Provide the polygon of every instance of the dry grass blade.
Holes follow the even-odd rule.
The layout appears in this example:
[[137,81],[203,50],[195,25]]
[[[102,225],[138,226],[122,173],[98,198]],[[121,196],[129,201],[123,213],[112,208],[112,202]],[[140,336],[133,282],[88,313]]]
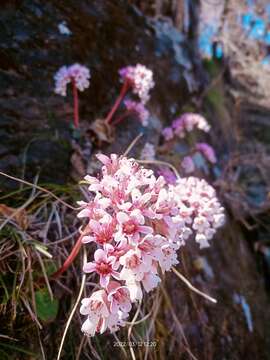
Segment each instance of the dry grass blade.
[[133,322],[125,322],[125,324],[134,326],[135,325],[139,324],[143,322],[149,318],[151,314],[151,311],[141,319],[137,321]]
[[136,357],[133,349],[131,345],[130,346],[131,340],[132,329],[135,324],[137,318],[140,312],[141,304],[142,303],[140,299],[140,301],[138,307],[134,316],[131,322],[131,324],[128,329],[128,342],[131,355],[132,359],[135,360],[136,360]]
[[206,294],[194,287],[184,276],[173,267],[172,268],[173,272],[177,275],[177,277],[181,279],[188,287],[189,288],[194,292],[198,294],[208,300],[214,303],[217,303],[217,300]]
[[87,337],[83,336],[80,343],[77,354],[76,355],[76,359],[74,360],[80,360],[81,353],[86,340],[86,338]]
[[128,147],[123,154],[123,156],[127,156],[132,149],[143,135],[143,133],[140,133],[131,143]]
[[41,267],[42,271],[45,281],[50,297],[53,302],[54,296],[53,298],[53,293],[49,282],[45,267],[42,259],[39,253],[36,250],[36,254]]
[[29,182],[18,178],[5,173],[0,171],[0,175],[4,176],[15,181],[25,184],[41,191],[46,193],[57,200],[61,203],[65,205],[67,207],[73,210],[78,210],[78,208],[76,208],[67,203],[63,200],[57,196],[52,192],[40,186]]
[[192,360],[198,360],[193,354],[190,349],[190,347],[187,339],[184,332],[183,327],[180,322],[176,314],[170,299],[164,287],[162,286],[161,288],[164,295],[166,301],[171,311],[172,316],[176,324],[183,339],[184,345],[184,347],[187,353],[188,353]]
[[[61,341],[57,357],[57,360],[60,360],[63,347],[66,336],[71,322],[79,303],[83,292],[86,280],[86,274],[83,274],[81,284],[80,290],[74,306],[67,321],[64,331]],[[87,260],[86,251],[84,247],[83,249],[83,264],[85,264]]]
[[[127,360],[128,358],[128,356],[126,351],[124,347],[120,346],[120,348],[124,355]],[[113,335],[117,342],[117,343],[121,343],[120,339],[118,337],[114,331]]]
[[[152,309],[153,315],[151,318],[150,323],[147,329],[146,335],[147,341],[149,341],[151,332],[154,327],[154,326],[157,316],[161,302],[161,299],[158,292],[157,296],[156,296],[154,301],[153,303],[153,307]],[[146,347],[145,355],[144,356],[144,360],[147,360],[149,351],[149,347]]]
[[38,320],[36,315],[35,314],[32,310],[29,303],[28,302],[23,296],[20,296],[20,298],[28,311],[31,317],[36,323],[40,330],[42,330],[43,327],[42,326]]

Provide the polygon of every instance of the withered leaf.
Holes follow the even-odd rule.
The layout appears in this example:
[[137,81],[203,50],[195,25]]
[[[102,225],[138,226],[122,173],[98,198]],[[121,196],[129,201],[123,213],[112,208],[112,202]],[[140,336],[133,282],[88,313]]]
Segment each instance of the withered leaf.
[[13,208],[8,206],[4,204],[0,204],[0,215],[5,216],[3,217],[7,218],[11,217],[16,211],[16,213],[13,218],[13,219],[24,231],[29,225],[29,219],[27,213],[25,209],[22,209],[18,210],[17,208]]
[[104,121],[104,119],[97,119],[90,125],[89,129],[94,135],[98,146],[101,146],[104,142],[109,144],[114,142],[115,138],[115,131],[114,127]]

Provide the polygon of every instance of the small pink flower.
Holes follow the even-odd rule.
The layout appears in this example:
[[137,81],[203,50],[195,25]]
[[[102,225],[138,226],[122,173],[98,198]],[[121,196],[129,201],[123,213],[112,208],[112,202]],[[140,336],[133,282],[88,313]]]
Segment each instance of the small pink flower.
[[219,213],[213,215],[213,226],[214,228],[218,228],[224,225],[225,223],[225,215],[222,213],[217,214]]
[[165,243],[165,238],[159,235],[154,236],[150,234],[148,234],[138,243],[137,248],[140,253],[140,256],[144,264],[149,264],[150,268],[153,262],[154,261],[158,261],[162,256],[161,246]]
[[156,288],[161,281],[161,280],[158,275],[152,272],[147,272],[149,273],[145,273],[143,279],[142,278],[142,283],[144,288],[147,293]]
[[172,139],[173,139],[174,135],[173,129],[171,127],[167,127],[162,130],[162,134],[166,141],[168,141]]
[[123,235],[127,237],[130,241],[134,243],[138,242],[141,233],[147,234],[153,232],[152,228],[148,226],[144,226],[145,221],[144,217],[138,209],[134,209],[130,214],[127,214],[123,212],[118,212],[117,217],[117,219],[121,227],[121,231]]
[[206,248],[209,247],[209,241],[210,237],[203,233],[197,233],[195,237],[195,241],[199,243],[200,247],[200,249]]
[[145,107],[143,103],[130,100],[125,100],[124,102],[125,106],[128,111],[133,113],[136,115],[137,115],[143,126],[148,126],[149,112]]
[[112,241],[113,240],[117,222],[109,215],[107,215],[100,219],[100,221],[93,220],[91,219],[88,226],[90,234],[90,235],[85,236],[81,239],[83,243],[88,243],[92,241],[93,241],[101,245],[103,245]]
[[80,314],[88,316],[86,320],[82,326],[82,332],[90,336],[94,336],[96,332],[103,333],[106,329],[106,324],[105,320],[109,315],[109,304],[107,300],[107,293],[103,290],[98,290],[91,295],[90,298],[83,298],[82,303],[80,310]]
[[78,90],[82,91],[87,88],[89,87],[90,83],[89,81],[90,77],[90,71],[86,67],[79,64],[73,64],[75,65],[61,67],[54,77],[55,81],[55,93],[64,96],[66,96],[67,90],[67,85],[73,81],[74,81],[75,84]]
[[161,176],[165,179],[166,183],[171,184],[175,184],[176,180],[176,176],[173,171],[169,169],[164,167],[165,168],[159,168],[158,173]]
[[149,271],[149,264],[144,264],[142,260],[138,251],[130,249],[125,255],[123,255],[120,259],[120,264],[124,266],[123,267],[120,273],[120,278],[121,280],[132,281],[141,281],[144,275],[144,273]]
[[175,249],[169,244],[166,244],[161,247],[162,255],[159,259],[159,264],[163,273],[170,270],[172,266],[178,264],[177,255]]
[[174,132],[178,137],[183,138],[185,134],[185,123],[183,117],[182,117],[175,119],[172,123],[172,128]]
[[89,81],[90,77],[90,72],[88,68],[79,64],[72,64],[68,69],[70,78],[74,81],[76,86],[79,91],[83,91],[87,88],[89,87],[90,83]]
[[83,315],[88,315],[90,314],[99,316],[103,316],[105,317],[109,315],[109,310],[108,308],[109,304],[107,300],[107,295],[105,290],[98,290],[93,293],[89,298],[86,298],[82,299],[82,305],[80,309],[80,313]]
[[113,281],[112,281],[108,284],[107,288],[108,294],[108,300],[110,303],[110,310],[112,313],[116,313],[120,310],[127,313],[131,310],[132,304],[131,306],[130,294],[128,288],[125,286],[121,286],[121,284],[117,282]]
[[140,283],[141,282],[136,281],[132,278],[129,278],[125,280],[125,283],[130,293],[131,302],[135,302],[138,300],[142,300],[143,296],[142,289]]
[[201,130],[205,132],[209,132],[210,128],[210,126],[204,117],[199,114],[193,113],[186,113],[182,115],[181,118],[184,124],[185,129],[189,132],[193,130],[196,127]]
[[170,214],[173,204],[173,200],[169,195],[167,189],[164,188],[159,191],[158,196],[154,205],[152,208],[155,214],[155,218],[157,219],[161,219]]
[[184,170],[186,174],[191,173],[195,171],[195,165],[193,160],[191,156],[187,156],[185,157],[184,157],[181,163],[181,166]]
[[155,84],[153,80],[153,73],[151,70],[140,64],[135,65],[137,66],[128,66],[124,68],[120,69],[119,73],[122,79],[128,81],[132,88],[134,93],[140,97],[142,103],[145,104],[149,99],[149,91],[153,88]]
[[108,316],[105,320],[106,322],[106,326],[112,333],[118,330],[120,326],[124,326],[126,325],[126,321],[125,321],[128,316],[128,313],[118,310],[118,312],[116,313],[110,313],[109,318]]
[[55,93],[64,96],[66,96],[67,90],[67,86],[71,81],[71,79],[68,71],[68,67],[66,66],[62,66],[55,75],[54,77],[55,83]]
[[195,147],[197,151],[201,152],[202,154],[210,163],[215,164],[217,161],[214,149],[213,148],[213,147],[206,143],[197,143]]
[[101,200],[99,195],[97,195],[91,202],[79,201],[78,200],[78,205],[83,209],[77,214],[78,218],[82,218],[86,217],[90,219],[99,219],[105,216],[106,215],[106,211],[105,211],[107,208],[111,203],[110,199],[104,199],[103,197]]
[[117,267],[115,265],[115,261],[116,261],[115,257],[111,256],[107,256],[107,252],[101,249],[99,249],[95,251],[94,256],[95,261],[86,263],[83,268],[83,271],[87,273],[95,272],[99,274],[100,278],[100,285],[105,288],[108,284],[111,276],[115,277],[116,279],[119,278],[119,274],[116,271]]
[[206,217],[200,216],[199,216],[194,219],[193,226],[192,226],[194,230],[196,230],[200,233],[202,233],[206,231],[206,230],[210,228],[210,225]]
[[203,131],[208,132],[209,132],[210,128],[210,126],[204,117],[198,114],[192,113],[185,113],[178,118],[173,121],[172,124],[172,128],[174,132],[174,134],[181,138],[185,136],[187,132],[191,132],[192,130],[196,128]]

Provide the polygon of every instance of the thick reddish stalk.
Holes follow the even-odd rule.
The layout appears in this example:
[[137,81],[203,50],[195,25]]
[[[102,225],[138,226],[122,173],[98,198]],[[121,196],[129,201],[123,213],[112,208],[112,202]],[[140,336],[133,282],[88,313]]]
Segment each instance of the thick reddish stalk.
[[124,114],[117,118],[116,119],[111,125],[115,125],[114,126],[118,124],[124,120],[130,113],[131,112],[128,111],[124,112]]
[[126,79],[122,87],[119,95],[114,104],[112,108],[108,114],[105,120],[105,122],[109,124],[111,121],[114,114],[118,108],[121,102],[126,94],[127,91],[129,87],[129,83]]
[[79,126],[79,108],[78,91],[74,80],[72,80],[73,90],[74,108],[74,124],[75,128],[78,128]]
[[64,272],[65,272],[74,260],[78,254],[82,245],[82,241],[81,241],[84,234],[81,234],[72,250],[70,254],[65,261],[61,268],[51,275],[51,279],[55,279],[59,277]]

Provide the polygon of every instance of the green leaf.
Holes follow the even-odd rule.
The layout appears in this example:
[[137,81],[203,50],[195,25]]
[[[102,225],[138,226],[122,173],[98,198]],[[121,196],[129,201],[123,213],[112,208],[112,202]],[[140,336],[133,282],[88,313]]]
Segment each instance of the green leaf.
[[37,315],[39,319],[46,322],[54,320],[57,315],[59,306],[59,301],[56,299],[51,300],[50,295],[47,289],[41,289],[43,290],[36,291],[35,294],[36,305],[37,311]]

